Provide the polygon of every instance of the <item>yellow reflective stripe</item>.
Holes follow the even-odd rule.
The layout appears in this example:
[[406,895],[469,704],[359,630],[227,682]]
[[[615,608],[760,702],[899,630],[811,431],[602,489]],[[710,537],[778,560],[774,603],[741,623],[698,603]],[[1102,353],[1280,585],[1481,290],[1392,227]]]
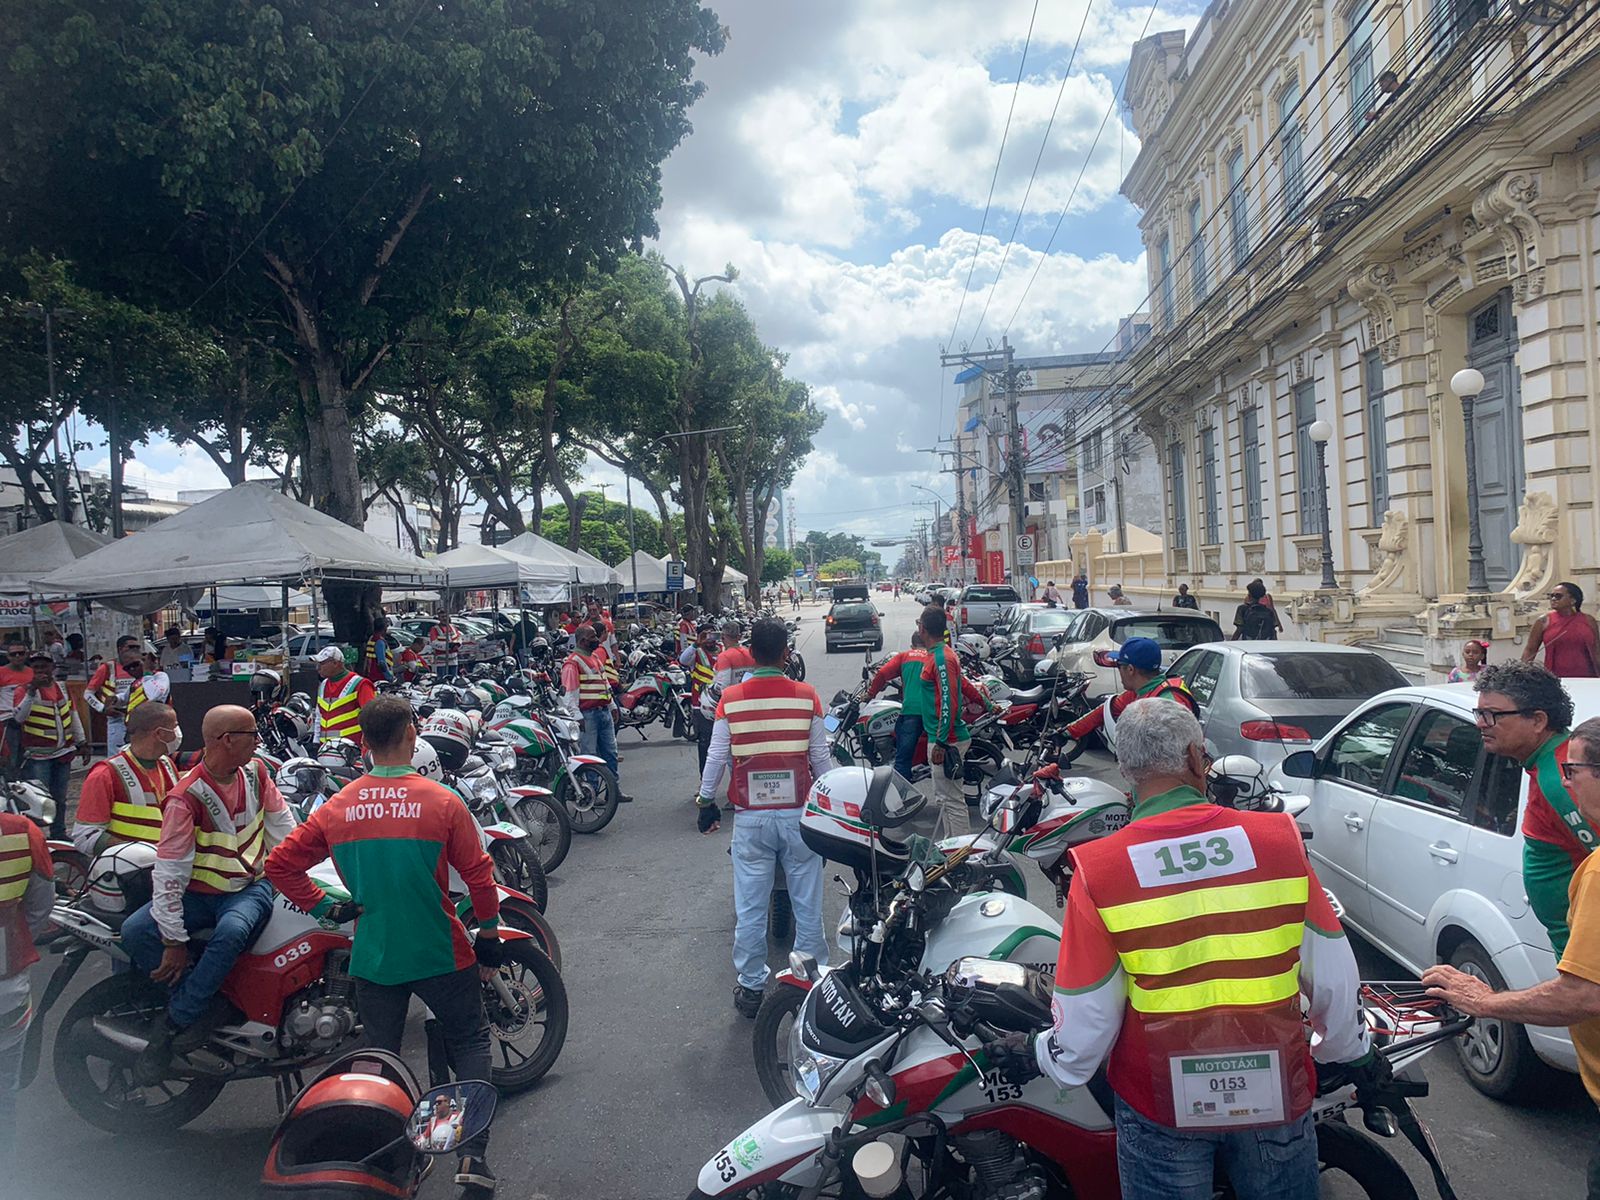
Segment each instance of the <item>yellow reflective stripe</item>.
[[126,712],[129,715],[148,698],[144,692],[141,684],[134,687],[129,696],[126,707]]
[[0,835],[0,903],[19,900],[26,894],[33,865],[32,851],[26,834]]
[[1258,1006],[1287,1000],[1299,994],[1299,969],[1298,965],[1282,973],[1267,977],[1235,979],[1223,978],[1164,988],[1144,989],[1130,980],[1128,984],[1128,1001],[1133,1010],[1143,1013],[1174,1014],[1196,1012],[1227,1006]]
[[251,881],[252,876],[246,872],[225,874],[208,870],[197,865],[191,872],[191,880],[205,884],[221,892],[229,893],[242,890],[244,885]]
[[1308,877],[1289,878],[1192,890],[1098,909],[1108,931],[1113,933],[1179,922],[1192,918],[1249,911],[1306,902],[1309,894]]
[[799,718],[741,719],[729,719],[730,734],[736,737],[742,734],[783,731],[808,731],[813,719],[808,716]]
[[724,711],[728,714],[757,710],[788,710],[815,713],[815,704],[810,697],[770,697],[757,699],[743,699],[730,702],[724,701]]
[[0,881],[0,903],[5,903],[22,899],[26,893],[29,881],[26,875],[14,880],[8,881]]
[[158,807],[115,802],[111,807],[107,830],[115,836],[151,841],[158,840],[162,822],[162,810]]
[[1166,975],[1214,962],[1245,960],[1271,957],[1299,947],[1304,935],[1304,923],[1293,922],[1266,930],[1208,935],[1172,946],[1145,948],[1118,952],[1124,968],[1130,975]]
[[743,745],[734,742],[731,746],[732,757],[738,758],[761,754],[791,753],[808,751],[810,743],[808,738],[776,741],[769,740]]

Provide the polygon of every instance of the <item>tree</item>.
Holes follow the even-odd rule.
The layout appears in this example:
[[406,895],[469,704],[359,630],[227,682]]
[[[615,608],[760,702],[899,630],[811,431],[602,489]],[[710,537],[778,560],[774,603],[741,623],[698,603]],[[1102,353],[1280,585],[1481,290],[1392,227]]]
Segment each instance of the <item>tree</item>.
[[780,549],[766,550],[760,576],[760,582],[764,584],[779,583],[792,580],[796,569],[795,556],[788,551]]
[[[628,535],[628,506],[622,502],[606,500],[600,492],[586,492],[581,494],[582,508],[580,548],[612,565],[622,562],[629,554]],[[634,508],[635,541],[638,549],[654,557],[664,557],[666,549],[660,522],[651,514],[641,509]],[[559,524],[569,518],[564,504],[556,504],[545,511],[550,522]],[[624,588],[628,590],[629,582],[624,571]]]
[[851,557],[840,557],[823,563],[818,569],[820,577],[826,579],[830,578],[857,577],[862,574],[862,563],[859,559]]
[[846,557],[861,560],[867,552],[864,540],[858,536],[839,533],[826,533],[813,530],[807,534],[804,540],[811,548],[814,561],[821,563],[834,558]]
[[[375,374],[419,318],[479,304],[504,287],[525,295],[571,283],[656,230],[661,162],[689,130],[687,111],[703,88],[692,80],[693,54],[720,51],[724,34],[698,0],[568,0],[560,5],[498,0],[353,5],[329,0],[242,7],[233,0],[139,0],[88,7],[74,0],[39,0],[0,32],[0,207],[0,236],[13,247],[58,253],[93,271],[91,284],[119,296],[193,314],[224,336],[257,337],[293,370],[306,437],[305,477],[319,508],[359,526],[363,501],[353,435]],[[369,594],[329,588],[330,607],[341,638],[365,637]]]

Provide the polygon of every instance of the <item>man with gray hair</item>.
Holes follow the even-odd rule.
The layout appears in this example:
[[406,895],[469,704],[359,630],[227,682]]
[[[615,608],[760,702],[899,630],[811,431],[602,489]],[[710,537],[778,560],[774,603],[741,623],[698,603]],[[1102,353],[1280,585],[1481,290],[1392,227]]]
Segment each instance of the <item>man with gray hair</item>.
[[1318,1080],[1308,1043],[1311,1028],[1321,1034],[1315,1057],[1345,1066],[1363,1091],[1386,1083],[1386,1060],[1372,1053],[1357,1003],[1359,980],[1352,951],[1306,856],[1296,822],[1284,813],[1237,811],[1211,803],[1205,793],[1208,764],[1200,725],[1186,707],[1157,699],[1140,699],[1125,709],[1118,741],[1120,766],[1135,788],[1132,823],[1113,835],[1077,848],[1055,984],[1052,1031],[1034,1037],[1031,1058],[1009,1039],[996,1045],[1005,1070],[1035,1068],[1065,1087],[1085,1084],[1109,1055],[1108,1080],[1114,1092],[1120,1175],[1124,1200],[1210,1200],[1215,1168],[1223,1167],[1239,1200],[1313,1200],[1318,1194],[1317,1144],[1309,1111]]

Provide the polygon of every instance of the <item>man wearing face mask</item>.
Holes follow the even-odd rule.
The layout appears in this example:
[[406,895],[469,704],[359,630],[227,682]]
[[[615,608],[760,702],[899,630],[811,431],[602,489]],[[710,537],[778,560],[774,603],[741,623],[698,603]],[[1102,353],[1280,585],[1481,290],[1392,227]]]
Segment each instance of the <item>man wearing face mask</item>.
[[563,662],[561,669],[561,687],[564,707],[579,718],[581,724],[580,745],[584,753],[600,756],[615,775],[618,768],[615,728],[612,712],[612,693],[604,659],[599,653],[600,635],[593,625],[585,623],[578,626],[575,632],[576,649]]
[[167,795],[176,787],[179,773],[171,756],[177,753],[183,739],[176,711],[168,705],[150,699],[136,708],[126,719],[128,745],[117,754],[94,765],[84,780],[72,830],[72,840],[77,849],[91,858],[110,845],[129,842],[158,843],[161,831],[162,811]]

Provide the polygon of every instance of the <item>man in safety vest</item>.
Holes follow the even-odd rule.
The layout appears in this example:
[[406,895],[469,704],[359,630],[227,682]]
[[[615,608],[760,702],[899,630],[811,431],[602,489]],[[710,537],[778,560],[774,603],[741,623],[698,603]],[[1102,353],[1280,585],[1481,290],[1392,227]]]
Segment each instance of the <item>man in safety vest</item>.
[[379,616],[374,620],[372,632],[367,641],[362,665],[364,674],[371,681],[395,681],[395,654],[387,617]]
[[1193,697],[1181,679],[1165,677],[1161,672],[1161,652],[1159,644],[1152,639],[1137,637],[1129,639],[1117,650],[1107,655],[1117,667],[1123,691],[1109,698],[1101,705],[1067,726],[1066,733],[1076,741],[1080,741],[1096,730],[1114,730],[1122,712],[1137,699],[1162,696],[1177,702],[1198,716],[1198,709]]
[[91,858],[110,845],[127,842],[157,843],[161,834],[162,812],[167,797],[177,786],[179,773],[171,756],[177,753],[183,739],[176,711],[164,702],[148,701],[127,718],[128,745],[117,754],[92,766],[82,786],[71,834],[75,848]]
[[141,656],[141,674],[129,690],[124,716],[125,736],[127,722],[139,706],[148,701],[164,702],[170,697],[171,684],[170,675],[161,668],[159,654],[154,644],[147,641],[143,645]]
[[127,634],[117,639],[115,662],[102,662],[87,682],[85,698],[92,709],[103,714],[106,722],[108,755],[117,753],[126,741],[124,724],[128,698],[141,673],[139,639]]
[[6,661],[0,668],[0,722],[0,763],[8,767],[11,763],[19,761],[18,738],[19,731],[11,721],[3,716],[4,706],[17,688],[29,682],[32,677],[32,670],[27,666],[28,647],[21,639],[11,638],[6,645]]
[[740,643],[744,627],[736,620],[729,619],[722,625],[722,643],[725,647],[715,660],[713,667],[713,680],[720,688],[724,689],[743,678],[746,673],[756,668],[758,664],[751,650]]
[[46,651],[34,651],[28,660],[33,672],[30,683],[15,688],[5,702],[19,731],[19,742],[25,777],[41,784],[55,801],[55,813],[51,823],[51,838],[64,838],[72,758],[76,752],[87,764],[91,750],[76,709],[65,686],[55,681],[53,659]]
[[[422,999],[440,1025],[448,1058],[458,1079],[489,1079],[491,1066],[490,1030],[483,1002],[483,982],[492,979],[503,960],[499,928],[499,895],[476,821],[456,793],[412,768],[417,733],[412,705],[399,696],[377,696],[361,713],[373,766],[319,808],[268,856],[267,877],[302,911],[339,922],[357,918],[349,967],[369,1044],[399,1053],[411,996]],[[488,1132],[461,1146],[456,1182],[477,1197],[492,1191],[496,1181],[484,1158]],[[470,895],[478,933],[472,938],[457,916],[449,894],[449,871],[455,869]],[[309,870],[330,857],[351,896],[338,900],[309,876]]]
[[1575,803],[1563,774],[1568,759],[1570,730],[1574,714],[1573,702],[1559,678],[1540,665],[1515,660],[1484,667],[1474,684],[1478,699],[1474,714],[1486,750],[1522,764],[1528,779],[1528,799],[1522,821],[1522,861],[1524,890],[1533,913],[1545,927],[1558,959],[1564,952],[1568,939],[1569,888],[1575,871],[1596,847],[1596,834]]
[[441,671],[453,674],[459,667],[459,658],[463,641],[461,633],[453,624],[448,614],[442,614],[430,629],[427,636],[430,649],[434,657],[434,661]]
[[[255,716],[243,706],[225,705],[210,709],[203,721],[204,752],[200,763],[184,775],[165,803],[154,871],[152,901],[127,918],[121,939],[135,966],[159,983],[174,985],[165,1014],[154,1023],[134,1066],[135,1081],[153,1087],[164,1079],[172,1055],[199,1048],[211,1031],[230,1018],[232,1007],[217,993],[237,957],[247,948],[270,914],[274,892],[262,876],[267,851],[290,834],[295,822],[264,763],[252,757],[258,740]],[[190,963],[189,934],[210,928],[210,940],[196,962]]]
[[714,628],[709,627],[698,632],[697,637],[680,653],[679,662],[687,670],[690,690],[691,717],[696,735],[699,771],[703,772],[714,726],[714,712],[705,712],[704,703],[715,677],[714,663],[720,644],[719,635]]
[[314,658],[316,670],[322,682],[317,692],[317,707],[313,719],[312,737],[315,742],[347,737],[361,745],[360,709],[377,694],[371,681],[347,668],[342,650],[337,645],[330,645],[319,651]]
[[0,811],[0,1172],[15,1182],[16,1097],[19,1089],[25,1039],[32,1018],[29,967],[39,960],[34,939],[48,929],[56,896],[53,881],[53,869],[43,833],[24,816]]
[[939,804],[945,836],[960,836],[970,832],[970,821],[965,798],[963,761],[971,740],[970,730],[962,718],[962,700],[981,703],[986,711],[993,706],[988,696],[964,677],[956,654],[950,645],[947,609],[932,605],[926,607],[918,625],[924,646],[929,646],[921,675],[926,694],[921,713],[928,744],[931,797]]
[[1358,1004],[1359,978],[1353,953],[1307,858],[1297,825],[1287,814],[1240,811],[1210,803],[1205,794],[1207,762],[1199,722],[1179,705],[1137,701],[1126,709],[1118,763],[1135,788],[1133,820],[1123,830],[1073,850],[1074,870],[1056,974],[1052,1030],[1042,1035],[1013,1035],[993,1044],[999,1068],[1010,1074],[1042,1072],[1064,1088],[1085,1084],[1109,1055],[1107,1078],[1114,1093],[1122,1196],[1127,1200],[1197,1200],[1212,1197],[1214,1165],[1223,1165],[1238,1200],[1314,1200],[1318,1195],[1317,1139],[1309,1112],[1318,1079],[1309,1044],[1312,1028],[1322,1033],[1315,1058],[1341,1067],[1362,1092],[1378,1093],[1388,1080],[1386,1059],[1372,1053]]
[[428,668],[425,656],[426,639],[419,635],[399,654],[398,667],[402,681],[408,683],[415,681],[419,674]]
[[563,705],[580,720],[580,747],[584,753],[600,756],[615,775],[618,768],[615,725],[612,713],[613,699],[611,683],[607,673],[608,660],[600,651],[598,633],[592,625],[582,623],[575,630],[576,649],[562,662],[560,674]]
[[697,640],[694,619],[696,611],[694,605],[687,605],[681,610],[676,629],[677,650],[679,655],[685,653]]
[[823,861],[801,838],[801,815],[812,781],[832,767],[823,720],[825,708],[813,687],[786,677],[781,669],[788,650],[788,630],[781,620],[768,617],[754,622],[750,647],[757,666],[752,677],[723,689],[717,708],[713,736],[697,799],[702,834],[720,827],[720,811],[714,799],[724,773],[731,769],[728,797],[735,814],[732,849],[736,919],[733,958],[737,976],[733,997],[736,1010],[748,1018],[757,1016],[768,975],[766,933],[776,866],[782,866],[794,918],[795,948],[826,964],[828,948],[822,922]]

